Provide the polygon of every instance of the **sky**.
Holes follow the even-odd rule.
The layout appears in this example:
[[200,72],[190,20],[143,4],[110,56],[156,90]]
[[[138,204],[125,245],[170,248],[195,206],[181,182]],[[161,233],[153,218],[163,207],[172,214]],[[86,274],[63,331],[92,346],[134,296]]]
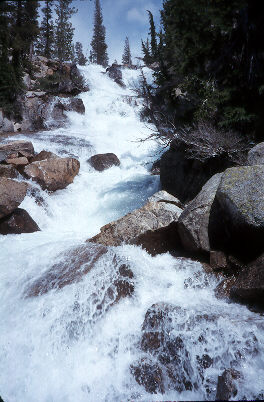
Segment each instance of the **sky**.
[[[109,58],[111,63],[116,59],[120,64],[124,47],[125,36],[128,36],[133,57],[142,56],[141,51],[141,38],[146,40],[149,29],[148,15],[146,10],[150,10],[153,14],[157,29],[159,29],[160,17],[160,10],[162,7],[163,0],[101,0],[101,4],[103,13],[103,19],[106,30],[106,40],[108,47]],[[78,12],[72,16],[72,22],[75,29],[74,41],[79,41],[83,44],[84,52],[88,57],[90,50],[90,43],[92,38],[93,28],[94,0],[76,0],[71,4],[78,9]]]

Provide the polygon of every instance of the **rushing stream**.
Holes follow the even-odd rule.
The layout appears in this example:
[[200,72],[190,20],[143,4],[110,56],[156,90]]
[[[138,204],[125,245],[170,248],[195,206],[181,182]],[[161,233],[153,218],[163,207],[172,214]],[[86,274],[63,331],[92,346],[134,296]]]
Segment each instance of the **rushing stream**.
[[[218,279],[206,277],[199,263],[174,258],[168,254],[152,257],[139,247],[125,245],[115,248],[100,258],[91,271],[78,282],[36,297],[25,297],[25,290],[53,266],[54,262],[63,263],[67,260],[67,250],[82,243],[99,232],[100,227],[143,205],[149,196],[159,190],[158,176],[149,175],[150,164],[157,156],[157,145],[150,140],[139,142],[150,134],[149,129],[138,118],[139,107],[133,100],[134,91],[122,89],[95,66],[81,68],[91,90],[80,95],[86,108],[85,115],[68,112],[70,124],[65,128],[42,132],[28,136],[18,134],[15,139],[31,139],[36,151],[47,150],[62,156],[74,155],[81,161],[80,173],[68,188],[49,195],[40,189],[44,202],[40,206],[28,195],[20,206],[26,209],[41,228],[41,232],[30,234],[0,236],[0,317],[1,321],[0,342],[0,394],[5,402],[67,402],[147,400],[215,400],[217,377],[227,368],[234,367],[241,373],[236,399],[253,399],[264,391],[264,323],[261,315],[249,311],[246,307],[217,300],[213,294]],[[153,303],[166,302],[180,307],[185,313],[175,317],[176,323],[170,329],[172,337],[181,336],[187,348],[191,365],[191,382],[196,385],[192,390],[181,392],[165,387],[165,394],[150,394],[136,382],[129,367],[145,354],[140,350],[141,328],[146,313]],[[132,297],[123,299],[108,309],[102,309],[100,314],[95,314],[114,278],[113,254],[120,262],[128,263],[134,274],[135,290]],[[114,152],[119,158],[122,164],[100,173],[93,170],[86,161],[92,154]],[[207,354],[213,363],[205,367],[201,378],[197,361]],[[129,85],[140,73],[126,70],[124,74],[125,83]]]

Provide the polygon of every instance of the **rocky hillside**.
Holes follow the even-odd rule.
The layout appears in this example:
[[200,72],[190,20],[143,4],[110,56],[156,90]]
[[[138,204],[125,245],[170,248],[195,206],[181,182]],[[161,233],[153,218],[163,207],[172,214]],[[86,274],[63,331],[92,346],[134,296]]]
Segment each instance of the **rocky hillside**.
[[23,79],[24,87],[24,91],[19,96],[16,102],[15,109],[17,111],[12,114],[6,115],[0,108],[0,132],[15,132],[34,131],[49,128],[63,126],[67,119],[65,111],[73,110],[82,114],[86,111],[81,100],[75,97],[82,92],[89,90],[82,77],[76,65],[72,63],[63,63],[40,56],[33,56],[33,71],[32,76],[25,74]]

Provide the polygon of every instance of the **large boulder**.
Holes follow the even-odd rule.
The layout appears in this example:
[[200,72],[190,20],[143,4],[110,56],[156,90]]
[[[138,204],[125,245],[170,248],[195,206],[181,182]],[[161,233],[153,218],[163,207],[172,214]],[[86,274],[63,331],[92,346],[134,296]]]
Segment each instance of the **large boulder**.
[[5,218],[0,219],[0,233],[3,235],[11,234],[32,233],[40,230],[38,226],[35,221],[31,218],[27,211],[23,209],[17,208],[10,215],[3,217]]
[[234,164],[228,157],[222,155],[209,158],[203,161],[187,156],[186,148],[186,144],[181,144],[173,142],[171,145],[170,149],[163,154],[160,161],[160,177],[162,188],[179,199],[183,203],[190,201],[198,194],[202,187],[214,174],[222,172],[227,168],[233,166]]
[[6,155],[5,159],[7,159],[11,156],[15,154],[16,156],[27,157],[25,158],[31,157],[35,154],[33,144],[29,141],[19,140],[21,141],[14,141],[6,143],[0,144],[0,152]]
[[212,249],[225,251],[244,261],[249,261],[254,259],[264,251],[264,245],[263,241],[264,235],[264,165],[256,165],[254,166],[244,166],[227,169],[222,176],[211,210],[209,225],[209,233],[210,245]]
[[120,162],[118,158],[115,154],[111,153],[104,153],[106,154],[101,154],[93,155],[93,156],[89,158],[87,162],[96,170],[101,172],[112,167],[113,166],[119,166]]
[[26,177],[35,181],[44,189],[50,191],[55,191],[59,189],[63,189],[73,182],[75,176],[79,173],[80,165],[79,160],[72,158],[50,158],[50,159],[39,161],[33,162],[25,167],[23,173]]
[[182,210],[179,206],[179,201],[166,192],[162,192],[151,199],[143,207],[132,212],[117,220],[102,227],[100,233],[88,241],[110,246],[117,246],[123,243],[140,245],[150,253],[154,255],[156,254],[175,250],[179,243],[177,231],[177,222]]
[[264,142],[262,142],[253,147],[248,153],[248,157],[247,159],[248,165],[255,165],[264,164]]
[[0,219],[9,214],[13,212],[21,203],[24,199],[26,195],[28,185],[26,184],[28,183],[14,181],[14,180],[2,177],[0,180]]
[[197,252],[210,252],[210,245],[208,231],[210,212],[222,175],[221,173],[215,175],[205,184],[200,192],[188,205],[184,210],[179,219],[178,224],[179,233],[183,247],[188,251]]

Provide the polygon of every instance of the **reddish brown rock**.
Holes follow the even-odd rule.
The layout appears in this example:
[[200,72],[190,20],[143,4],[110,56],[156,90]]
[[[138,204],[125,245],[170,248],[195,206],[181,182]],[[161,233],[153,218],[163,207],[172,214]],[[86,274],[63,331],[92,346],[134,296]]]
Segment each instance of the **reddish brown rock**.
[[14,154],[20,154],[20,156],[30,157],[34,155],[34,148],[32,143],[28,141],[21,140],[19,141],[15,141],[4,144],[0,144],[0,151],[6,152],[8,156]]
[[21,203],[26,196],[27,188],[28,187],[27,183],[14,181],[14,180],[2,177],[0,180],[0,219],[14,211]]
[[100,171],[100,172],[110,168],[113,166],[119,166],[120,164],[120,162],[118,158],[115,154],[111,153],[108,153],[104,154],[98,154],[91,157],[88,161],[88,162],[95,170]]
[[33,162],[46,160],[50,159],[59,158],[57,155],[51,152],[43,150],[32,158],[30,160],[31,164]]
[[164,394],[164,380],[160,366],[156,363],[149,359],[142,359],[129,367],[134,377],[138,384],[143,386],[148,393],[155,394],[159,393]]
[[4,165],[0,164],[0,177],[4,177],[14,179],[19,177],[19,173],[18,172],[13,166],[9,165]]
[[32,233],[40,230],[38,226],[35,221],[31,218],[27,211],[23,209],[17,208],[9,215],[1,219],[0,220],[0,233],[3,235],[11,234]]
[[59,189],[63,189],[73,182],[75,176],[79,173],[80,165],[79,161],[73,158],[53,158],[46,160],[33,162],[25,167],[24,174],[26,177],[35,181],[44,189],[50,191],[55,191]]
[[7,164],[11,164],[15,166],[23,166],[29,164],[29,162],[27,158],[25,157],[19,157],[15,158],[10,159],[12,158],[10,158],[6,160],[6,162]]

